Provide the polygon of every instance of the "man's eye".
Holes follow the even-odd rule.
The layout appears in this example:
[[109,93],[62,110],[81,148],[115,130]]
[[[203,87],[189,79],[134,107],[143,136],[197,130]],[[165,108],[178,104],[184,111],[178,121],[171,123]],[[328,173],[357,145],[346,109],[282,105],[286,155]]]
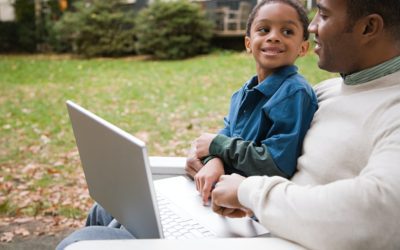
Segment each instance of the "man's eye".
[[318,15],[321,19],[325,20],[328,16],[325,14],[320,10],[318,11]]
[[259,32],[264,33],[268,33],[269,31],[269,29],[267,28],[262,28],[258,29]]

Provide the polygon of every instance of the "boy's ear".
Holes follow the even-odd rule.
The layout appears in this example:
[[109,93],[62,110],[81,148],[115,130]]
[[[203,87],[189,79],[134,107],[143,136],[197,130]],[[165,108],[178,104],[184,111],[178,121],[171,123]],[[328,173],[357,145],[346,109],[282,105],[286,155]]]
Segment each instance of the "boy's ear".
[[245,35],[244,41],[244,45],[245,43],[246,50],[248,53],[252,53],[251,48],[251,41],[250,37],[246,36]]
[[300,50],[298,56],[300,57],[305,56],[309,48],[310,43],[309,43],[308,39],[307,41],[302,41],[300,48]]

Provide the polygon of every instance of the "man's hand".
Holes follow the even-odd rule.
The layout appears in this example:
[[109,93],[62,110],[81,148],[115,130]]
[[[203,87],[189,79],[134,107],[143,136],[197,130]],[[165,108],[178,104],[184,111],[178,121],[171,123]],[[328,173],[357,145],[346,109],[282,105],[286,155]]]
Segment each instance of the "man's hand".
[[216,136],[216,134],[204,133],[202,135],[195,139],[194,143],[195,153],[197,158],[201,159],[209,155],[209,148],[212,141]]
[[219,214],[224,216],[237,218],[238,217],[243,217],[247,215],[252,214],[252,212],[240,204],[238,197],[238,188],[241,183],[245,178],[245,177],[235,174],[230,175],[222,175],[219,180],[212,192],[212,207],[213,211]]
[[186,164],[185,169],[187,175],[193,179],[198,172],[203,166],[203,164],[200,160],[200,159],[196,157],[194,147],[192,147],[189,151],[188,156],[186,160]]
[[194,177],[194,178],[196,185],[197,190],[199,191],[202,197],[203,202],[204,206],[208,204],[208,199],[210,198],[211,192],[215,183],[217,182],[220,177],[220,176],[224,174],[224,169],[223,162],[218,158],[213,158],[205,164],[203,168],[201,168],[198,172]]

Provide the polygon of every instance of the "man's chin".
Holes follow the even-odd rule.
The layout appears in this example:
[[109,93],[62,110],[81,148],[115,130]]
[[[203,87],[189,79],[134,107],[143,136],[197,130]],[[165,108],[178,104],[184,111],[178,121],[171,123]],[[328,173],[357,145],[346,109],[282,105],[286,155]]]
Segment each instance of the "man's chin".
[[328,65],[323,63],[322,61],[318,61],[318,63],[317,63],[319,68],[326,71],[333,73],[337,73],[338,71],[338,70]]
[[323,57],[319,54],[317,54],[318,58],[318,60],[317,64],[319,68],[323,70],[330,71],[329,69],[329,65],[325,62],[327,61],[323,59],[325,58]]

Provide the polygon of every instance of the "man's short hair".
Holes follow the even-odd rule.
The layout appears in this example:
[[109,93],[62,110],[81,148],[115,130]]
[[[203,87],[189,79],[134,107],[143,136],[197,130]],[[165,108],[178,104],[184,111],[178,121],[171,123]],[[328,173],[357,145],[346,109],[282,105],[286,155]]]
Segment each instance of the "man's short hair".
[[379,14],[383,18],[385,27],[393,37],[395,40],[400,41],[400,0],[347,0],[347,13],[349,18],[350,26],[350,30],[356,21],[365,16],[372,14]]

